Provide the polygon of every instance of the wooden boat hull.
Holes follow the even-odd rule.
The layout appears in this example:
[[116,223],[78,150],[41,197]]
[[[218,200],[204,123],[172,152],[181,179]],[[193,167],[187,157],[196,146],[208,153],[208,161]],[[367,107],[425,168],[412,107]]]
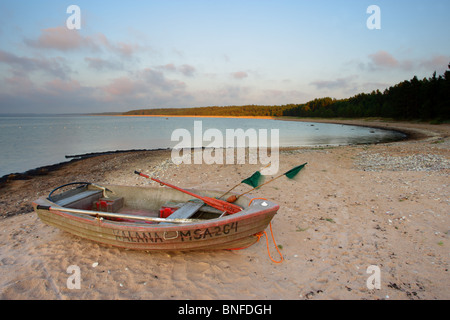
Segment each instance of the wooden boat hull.
[[[33,207],[41,220],[45,223],[80,237],[105,244],[130,249],[154,251],[179,251],[202,250],[236,249],[245,248],[255,243],[258,239],[258,234],[265,230],[279,208],[277,204],[261,199],[255,199],[249,204],[250,199],[242,197],[237,204],[243,207],[243,211],[235,214],[213,219],[207,219],[203,221],[183,224],[163,224],[141,223],[121,221],[115,221],[82,214],[38,209],[37,206],[55,206],[55,204],[46,198],[40,198],[33,203]],[[117,194],[124,194],[128,206],[157,203],[157,206],[169,199],[183,201],[187,201],[192,198],[176,190],[159,187],[144,187],[106,186]],[[194,191],[199,194],[211,196],[219,196],[221,192],[209,191]]]

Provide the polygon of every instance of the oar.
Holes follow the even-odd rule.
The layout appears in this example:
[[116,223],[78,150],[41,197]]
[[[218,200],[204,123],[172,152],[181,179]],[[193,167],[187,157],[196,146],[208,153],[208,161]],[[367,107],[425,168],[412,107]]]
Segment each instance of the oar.
[[166,183],[154,178],[150,177],[147,175],[137,171],[135,171],[135,174],[139,175],[148,179],[150,179],[156,182],[169,187],[190,195],[196,198],[200,199],[206,204],[210,206],[228,214],[232,214],[237,213],[243,210],[242,208],[236,205],[230,203],[226,201],[213,198],[204,196],[201,196],[173,185]]
[[153,222],[161,222],[179,224],[199,222],[205,220],[193,219],[170,219],[147,217],[141,216],[112,213],[96,211],[92,211],[79,209],[75,209],[60,207],[45,206],[41,205],[37,205],[36,209],[41,210],[45,210],[54,212],[57,211],[63,212],[72,213],[84,214],[92,216],[99,216],[103,217],[116,218],[137,220]]
[[267,184],[274,181],[279,178],[283,176],[285,176],[289,178],[289,179],[293,179],[305,166],[308,163],[305,163],[301,165],[296,167],[262,184],[248,191],[237,196],[233,195],[228,198],[226,202],[233,203],[240,197],[256,189],[258,189]]

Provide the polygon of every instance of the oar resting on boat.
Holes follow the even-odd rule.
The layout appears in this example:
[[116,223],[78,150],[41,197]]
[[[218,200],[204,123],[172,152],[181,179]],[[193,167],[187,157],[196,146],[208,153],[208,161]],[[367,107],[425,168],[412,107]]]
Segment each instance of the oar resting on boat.
[[37,205],[36,209],[40,210],[44,210],[56,212],[61,211],[59,212],[75,213],[82,214],[99,217],[124,219],[135,220],[150,222],[158,222],[179,224],[192,223],[200,222],[205,220],[195,219],[172,219],[151,217],[141,216],[126,214],[112,213],[106,212],[85,210],[60,207]]
[[147,175],[137,171],[134,172],[134,173],[141,176],[161,184],[177,190],[192,196],[201,200],[206,204],[210,206],[228,214],[234,214],[242,211],[242,208],[238,206],[223,200],[213,198],[204,196],[201,196],[173,185],[151,177]]

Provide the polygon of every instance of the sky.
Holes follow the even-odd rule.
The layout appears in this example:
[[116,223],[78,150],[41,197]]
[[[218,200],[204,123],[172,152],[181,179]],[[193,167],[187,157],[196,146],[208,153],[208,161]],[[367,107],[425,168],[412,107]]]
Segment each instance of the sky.
[[[320,97],[346,98],[362,92],[380,91],[415,76],[420,79],[445,72],[450,61],[450,0],[419,1],[415,0],[315,0],[238,0],[152,0],[103,1],[61,0],[0,0],[0,113],[65,113],[120,112],[136,109],[244,105],[248,104],[277,105],[306,102]],[[375,4],[380,10],[378,17],[367,8]],[[79,16],[76,12],[67,10],[72,4],[79,7]],[[368,21],[379,25],[378,29],[368,27]],[[71,28],[77,20],[80,28]]]

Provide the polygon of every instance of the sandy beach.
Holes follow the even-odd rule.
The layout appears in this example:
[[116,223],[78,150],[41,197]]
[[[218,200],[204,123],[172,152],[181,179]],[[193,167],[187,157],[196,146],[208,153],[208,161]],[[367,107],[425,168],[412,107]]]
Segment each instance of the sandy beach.
[[[31,202],[41,196],[45,196],[56,186],[75,181],[88,181],[100,184],[148,185],[149,181],[133,174],[136,169],[181,187],[198,189],[203,188],[226,190],[261,168],[257,165],[176,165],[171,162],[170,151],[144,151],[104,155],[77,161],[26,180],[13,180],[0,184],[0,299],[153,299],[237,299],[264,300],[295,299],[419,300],[450,299],[449,263],[450,259],[450,125],[347,120],[335,122],[400,130],[410,134],[410,138],[404,141],[384,144],[313,148],[284,149],[280,151],[280,173],[308,161],[307,167],[300,173],[298,181],[280,179],[252,193],[252,197],[263,197],[280,204],[280,210],[272,221],[273,233],[284,259],[280,264],[273,263],[268,256],[265,238],[249,248],[237,251],[183,252],[154,253],[119,249],[82,239],[42,223],[32,210]],[[67,268],[74,265],[81,270],[81,289],[69,289]],[[369,266],[378,266],[381,278],[380,289],[369,289],[366,282],[372,273],[367,273]],[[274,259],[279,258],[270,238],[270,251]],[[247,191],[249,186],[242,185],[237,190]]]

